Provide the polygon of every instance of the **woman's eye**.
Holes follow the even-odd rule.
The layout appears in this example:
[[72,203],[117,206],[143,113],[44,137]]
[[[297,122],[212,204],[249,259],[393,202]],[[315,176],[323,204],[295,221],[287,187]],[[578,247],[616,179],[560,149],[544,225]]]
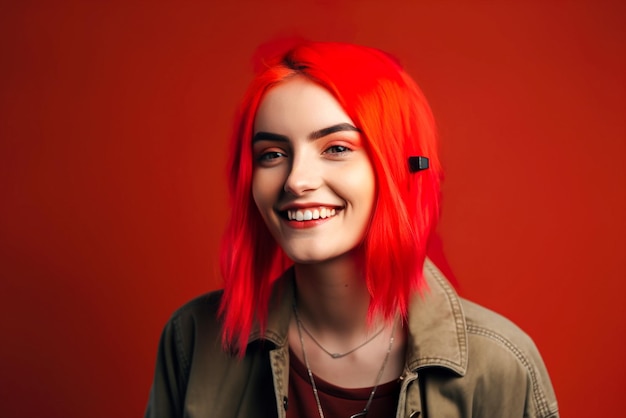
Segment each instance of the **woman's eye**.
[[326,154],[342,154],[351,151],[351,149],[345,146],[339,145],[335,145],[328,148],[323,152]]
[[257,158],[257,160],[261,163],[268,163],[273,162],[281,158],[286,156],[285,154],[279,151],[269,151],[267,152],[261,153]]
[[264,160],[269,160],[279,158],[283,155],[282,153],[275,151],[271,152],[268,152],[263,154],[261,157]]

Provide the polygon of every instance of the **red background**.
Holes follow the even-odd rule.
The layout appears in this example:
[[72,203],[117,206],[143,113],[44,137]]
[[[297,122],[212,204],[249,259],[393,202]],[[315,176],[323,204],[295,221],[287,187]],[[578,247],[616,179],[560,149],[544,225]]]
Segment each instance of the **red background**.
[[400,57],[430,99],[441,130],[443,156],[447,171],[444,214],[440,230],[448,260],[459,281],[462,294],[510,317],[533,336],[552,375],[563,417],[612,416],[622,408],[626,376],[625,336],[626,250],[625,8],[623,1],[308,1],[225,1],[218,5],[110,2],[3,2],[0,6],[0,271],[1,325],[0,415],[15,417],[140,417],[148,395],[159,332],[172,311],[191,297],[221,285],[216,272],[217,246],[227,213],[223,174],[225,147],[235,106],[251,76],[250,58],[258,44],[276,36],[299,34],[312,39],[350,41],[382,48]]

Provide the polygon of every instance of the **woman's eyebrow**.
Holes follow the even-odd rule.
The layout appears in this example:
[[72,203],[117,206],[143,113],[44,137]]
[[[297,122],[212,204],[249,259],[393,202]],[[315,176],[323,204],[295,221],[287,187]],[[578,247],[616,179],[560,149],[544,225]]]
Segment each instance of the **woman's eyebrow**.
[[348,123],[343,123],[335,125],[315,131],[309,134],[309,139],[314,140],[319,139],[323,137],[337,132],[346,131],[351,131],[360,132],[360,130],[354,126]]
[[[354,126],[348,123],[341,123],[315,131],[309,134],[308,138],[311,140],[316,140],[331,134],[338,132],[347,131],[360,132],[360,130]],[[255,133],[252,139],[252,143],[265,140],[270,141],[285,142],[289,142],[289,138],[284,135],[268,132],[260,131]]]
[[287,142],[290,142],[289,141],[288,137],[283,135],[267,132],[260,131],[253,135],[252,142],[253,143],[264,140],[270,141]]

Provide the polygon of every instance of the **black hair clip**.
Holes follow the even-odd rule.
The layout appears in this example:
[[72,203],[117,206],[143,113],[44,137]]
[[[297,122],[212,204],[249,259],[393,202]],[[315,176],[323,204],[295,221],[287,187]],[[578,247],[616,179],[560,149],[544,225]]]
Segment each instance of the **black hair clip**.
[[427,157],[419,156],[411,156],[408,158],[409,170],[412,173],[427,169],[429,168],[429,160]]

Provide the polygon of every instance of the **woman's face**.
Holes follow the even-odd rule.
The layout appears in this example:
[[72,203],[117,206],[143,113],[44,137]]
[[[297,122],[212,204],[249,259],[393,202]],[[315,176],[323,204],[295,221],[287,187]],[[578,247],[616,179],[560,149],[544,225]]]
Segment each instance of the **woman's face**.
[[288,256],[296,263],[319,263],[348,253],[361,242],[370,220],[375,198],[375,175],[361,137],[354,123],[331,94],[320,86],[302,77],[296,77],[280,84],[268,91],[263,98],[255,118],[253,144],[254,169],[252,186],[254,200],[271,233]]

